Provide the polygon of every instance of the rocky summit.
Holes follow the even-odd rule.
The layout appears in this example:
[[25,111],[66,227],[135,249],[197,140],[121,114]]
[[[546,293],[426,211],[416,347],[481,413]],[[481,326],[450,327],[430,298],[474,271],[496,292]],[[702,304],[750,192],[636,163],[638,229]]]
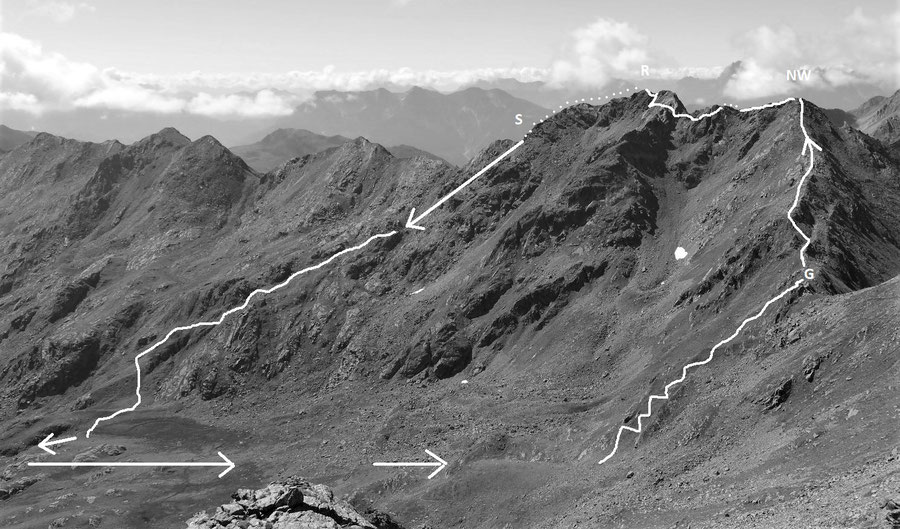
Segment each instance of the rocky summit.
[[[500,528],[505,527],[867,527],[884,522],[898,500],[900,293],[900,162],[895,150],[805,101],[803,127],[821,151],[805,146],[799,100],[745,113],[729,107],[698,121],[676,117],[643,91],[599,105],[576,104],[539,123],[518,149],[419,222],[425,231],[404,228],[411,208],[423,212],[513,145],[509,139],[492,143],[461,168],[424,155],[401,159],[363,137],[287,161],[268,173],[257,172],[212,137],[192,140],[169,128],[132,144],[78,142],[42,133],[0,157],[0,421],[0,518],[27,528],[54,523],[108,527],[174,527],[238,488],[234,502],[190,522],[199,527],[286,524],[379,525],[354,513],[381,510],[406,527]],[[33,468],[26,463],[86,455],[104,461],[215,461],[219,449],[237,465],[224,478],[207,468]],[[428,461],[427,448],[451,464],[431,480],[431,469],[374,467],[373,462]],[[141,353],[141,405],[83,435],[96,419],[136,405],[135,357]],[[649,402],[721,342],[712,361],[693,368],[643,420]],[[36,447],[49,434],[79,437],[50,456]],[[254,297],[219,323],[169,333],[170,329],[210,321],[290,277],[289,285]],[[335,497],[314,486],[282,478],[300,474],[333,487]],[[655,100],[685,113],[677,94],[662,92]],[[620,426],[630,427],[609,460]]]

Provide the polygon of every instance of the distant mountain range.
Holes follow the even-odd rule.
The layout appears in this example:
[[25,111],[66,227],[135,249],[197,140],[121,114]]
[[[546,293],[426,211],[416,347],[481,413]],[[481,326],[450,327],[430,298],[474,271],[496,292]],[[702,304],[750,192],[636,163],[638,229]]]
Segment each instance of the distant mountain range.
[[[265,172],[272,170],[291,159],[321,152],[341,145],[352,140],[347,137],[339,135],[327,136],[314,133],[308,130],[287,128],[274,130],[259,141],[252,144],[233,147],[231,151],[240,156],[249,166],[258,171]],[[397,158],[410,158],[416,156],[420,156],[443,161],[435,155],[408,145],[400,145],[385,148]]]
[[292,158],[320,152],[330,148],[336,147],[350,140],[350,138],[338,135],[330,136],[325,136],[301,129],[277,129],[267,135],[259,141],[252,144],[233,147],[231,151],[238,155],[252,168],[264,172],[274,168],[285,161]]
[[[79,140],[102,141],[114,138],[127,144],[159,129],[173,126],[191,138],[212,134],[225,145],[238,145],[232,149],[256,170],[265,172],[292,158],[323,151],[360,136],[384,145],[394,155],[401,158],[422,155],[462,166],[478,151],[498,139],[518,139],[549,112],[544,106],[554,108],[588,93],[553,88],[538,82],[525,83],[512,79],[502,79],[449,94],[418,88],[396,93],[385,89],[353,92],[318,91],[312,99],[298,106],[291,115],[279,118],[254,118],[222,120],[188,114],[159,114],[86,110],[64,113],[52,112],[36,117],[10,111],[4,113],[5,124],[0,131],[0,155],[27,141],[37,133],[15,130],[21,128],[44,131]],[[804,96],[823,107],[838,107],[824,111],[837,126],[845,122],[889,145],[900,139],[900,96],[877,95],[876,87],[854,85],[844,89],[812,92]],[[706,107],[710,102],[727,101],[724,91],[727,84],[741,69],[740,63],[734,63],[715,79],[684,78],[672,81],[649,80],[639,85],[623,80],[614,81],[591,97],[603,98],[635,86],[657,89],[672,85],[683,95],[686,108]],[[521,114],[522,124],[516,125],[516,114]]]
[[[521,139],[533,122],[549,113],[546,109],[502,91],[473,88],[447,94],[415,87],[405,92],[391,92],[384,89],[356,92],[317,92],[290,115],[283,117],[220,119],[185,113],[169,114],[91,109],[63,112],[50,112],[37,116],[15,111],[4,111],[3,123],[15,129],[39,130],[77,140],[98,142],[114,139],[124,143],[136,141],[163,128],[173,127],[190,137],[213,135],[225,145],[246,145],[277,129],[290,128],[305,129],[324,135],[362,136],[385,145],[406,145],[427,151],[456,164],[463,164],[477,151],[498,138]],[[522,124],[514,124],[517,113],[522,115]]]
[[[636,86],[642,89],[676,91],[689,111],[719,103],[728,103],[743,107],[766,103],[796,94],[777,94],[737,100],[728,90],[730,84],[739,83],[738,77],[745,73],[746,64],[737,60],[724,68],[717,77],[703,78],[688,75],[673,79],[650,78],[614,79],[603,86],[595,88],[573,87],[558,87],[544,82],[523,82],[513,79],[503,79],[476,82],[474,86],[485,89],[501,89],[514,96],[531,101],[542,106],[553,108],[577,98],[596,96],[604,97]],[[857,107],[866,100],[884,93],[884,89],[872,84],[854,82],[839,86],[816,87],[804,81],[797,81],[797,93],[823,107],[849,110]]]
[[[327,135],[363,136],[372,141],[385,145],[406,144],[435,154],[457,165],[464,164],[477,152],[496,139],[521,139],[533,123],[544,117],[549,110],[497,89],[488,90],[473,88],[446,94],[416,87],[400,94],[383,89],[357,92],[317,92],[312,100],[300,105],[293,114],[279,120],[278,127],[303,128]],[[516,114],[521,114],[521,124],[516,124]]]

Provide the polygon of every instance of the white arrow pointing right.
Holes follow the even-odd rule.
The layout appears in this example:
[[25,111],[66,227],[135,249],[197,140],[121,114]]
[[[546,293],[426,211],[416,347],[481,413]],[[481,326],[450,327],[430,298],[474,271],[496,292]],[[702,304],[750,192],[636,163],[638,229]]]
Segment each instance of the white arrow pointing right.
[[81,467],[226,467],[218,476],[220,478],[235,468],[235,464],[221,452],[217,452],[223,462],[115,462],[93,461],[86,462],[76,461],[48,462],[28,462],[27,465],[37,467],[70,467],[74,468]]
[[448,464],[448,462],[444,460],[426,448],[425,452],[435,460],[434,462],[377,462],[373,463],[373,466],[382,467],[393,467],[395,466],[400,467],[405,466],[422,467],[433,466],[437,467],[426,479],[431,479],[445,468]]

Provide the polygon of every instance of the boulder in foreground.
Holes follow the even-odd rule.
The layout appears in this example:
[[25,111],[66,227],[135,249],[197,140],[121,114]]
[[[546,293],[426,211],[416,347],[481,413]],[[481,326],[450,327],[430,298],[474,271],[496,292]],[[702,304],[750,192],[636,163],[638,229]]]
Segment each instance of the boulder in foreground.
[[336,499],[328,487],[318,484],[314,485],[300,478],[290,478],[284,481],[274,482],[260,490],[240,489],[232,495],[233,501],[217,508],[214,514],[198,513],[188,521],[187,529],[251,528],[289,529],[403,529],[384,513],[373,512],[367,517],[359,513],[348,502]]

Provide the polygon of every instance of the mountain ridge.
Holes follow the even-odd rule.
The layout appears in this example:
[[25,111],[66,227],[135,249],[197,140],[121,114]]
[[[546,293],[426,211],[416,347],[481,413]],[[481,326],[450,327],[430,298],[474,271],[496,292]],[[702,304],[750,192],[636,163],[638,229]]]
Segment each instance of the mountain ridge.
[[[387,145],[408,144],[436,155],[457,165],[465,163],[479,149],[493,139],[521,137],[527,129],[527,124],[546,114],[547,110],[527,101],[515,98],[499,90],[487,90],[472,88],[444,95],[435,91],[415,87],[405,92],[397,93],[383,89],[355,92],[322,91],[315,93],[311,101],[301,104],[292,115],[280,120],[278,126],[313,130],[325,135],[363,136]],[[516,114],[523,114],[521,125],[515,125]]]
[[[469,527],[624,523],[668,527],[686,518],[711,525],[750,526],[768,508],[789,528],[788,513],[764,497],[779,488],[811,495],[826,521],[863,514],[848,495],[822,486],[831,477],[810,466],[815,451],[832,453],[831,465],[856,485],[870,472],[889,480],[889,462],[865,463],[891,444],[890,425],[874,411],[896,400],[889,388],[897,363],[888,356],[893,308],[877,301],[897,291],[900,163],[884,146],[853,130],[834,126],[818,106],[806,104],[806,130],[822,147],[794,218],[813,241],[807,254],[817,275],[722,351],[713,364],[690,378],[601,472],[596,467],[618,425],[631,424],[652,393],[802,272],[797,254],[802,242],[786,216],[806,164],[797,102],[747,113],[728,108],[698,122],[674,117],[642,91],[599,106],[578,103],[536,126],[521,147],[423,221],[425,232],[401,229],[411,207],[425,209],[510,146],[510,140],[493,141],[462,168],[426,158],[400,159],[365,138],[295,160],[261,176],[201,139],[192,151],[204,156],[184,166],[171,163],[187,146],[161,145],[159,153],[120,172],[136,180],[210,174],[242,175],[246,186],[233,200],[213,206],[238,210],[208,234],[196,233],[192,218],[178,218],[156,236],[126,212],[114,229],[65,241],[37,220],[20,223],[44,246],[36,251],[23,233],[4,226],[2,243],[17,250],[0,258],[10,282],[0,298],[4,350],[14,351],[1,369],[5,431],[0,448],[16,462],[40,428],[62,423],[74,432],[99,414],[133,403],[132,354],[173,326],[211,318],[240,303],[253,288],[266,287],[375,233],[398,229],[400,233],[302,277],[278,295],[262,298],[220,327],[176,337],[145,363],[146,406],[102,426],[96,433],[129,442],[129,457],[173,448],[199,454],[206,439],[228,440],[238,466],[226,479],[266,483],[271,474],[299,465],[364,503],[370,498],[406,519],[451,526],[465,504]],[[373,470],[370,459],[401,460],[424,442],[454,464],[434,483]],[[62,171],[72,188],[98,174],[100,149],[63,143],[33,177],[53,175],[57,159],[82,158],[81,164]],[[201,496],[168,500],[158,515],[198,506]],[[427,514],[407,499],[427,494],[445,501]],[[794,482],[774,484],[766,469],[790,466]],[[47,494],[39,481],[21,493],[23,502]],[[838,420],[834,406],[859,410],[855,421]],[[128,487],[147,487],[160,476],[136,476]],[[21,152],[0,159],[0,169],[24,162]],[[28,211],[45,204],[27,196],[14,198]],[[864,421],[867,439],[851,439],[852,427]],[[96,226],[113,225],[117,210],[112,206]],[[871,321],[868,339],[856,340],[862,321]],[[64,273],[50,274],[54,258],[66,263]],[[672,257],[676,245],[689,253],[683,261]],[[678,104],[677,95],[664,93],[658,100]],[[111,254],[97,261],[100,244]],[[129,202],[149,203],[136,192]],[[113,474],[100,487],[124,478]]]
[[[338,135],[328,136],[320,135],[304,129],[282,128],[270,133],[256,143],[234,147],[230,149],[247,162],[251,167],[260,172],[272,171],[289,160],[337,147],[347,142],[354,141],[347,137]],[[409,145],[401,145],[385,147],[397,158],[408,158],[419,156],[442,160],[435,155]]]
[[886,145],[896,143],[900,138],[900,89],[889,97],[879,96],[874,97],[850,112],[856,118],[859,130],[881,141]]

